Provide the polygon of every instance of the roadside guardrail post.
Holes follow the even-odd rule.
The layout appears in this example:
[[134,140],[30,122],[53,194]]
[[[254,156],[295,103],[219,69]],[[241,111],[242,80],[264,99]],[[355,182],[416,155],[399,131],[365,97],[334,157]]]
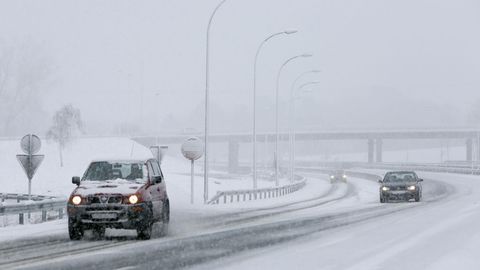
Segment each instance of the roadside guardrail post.
[[19,213],[19,224],[22,225],[24,224],[24,214],[23,213]]
[[47,220],[47,211],[46,210],[42,210],[42,222],[46,222]]
[[58,217],[59,219],[63,219],[63,208],[60,208],[58,211]]

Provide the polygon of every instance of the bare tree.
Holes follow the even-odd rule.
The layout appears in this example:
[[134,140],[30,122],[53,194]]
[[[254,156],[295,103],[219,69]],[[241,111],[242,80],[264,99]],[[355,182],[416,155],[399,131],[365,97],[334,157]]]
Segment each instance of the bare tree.
[[60,159],[60,166],[63,167],[63,151],[65,147],[72,139],[75,134],[81,132],[83,133],[83,123],[81,119],[81,115],[80,110],[76,108],[70,104],[66,105],[56,112],[53,118],[53,124],[47,133],[47,139],[51,139],[58,143]]

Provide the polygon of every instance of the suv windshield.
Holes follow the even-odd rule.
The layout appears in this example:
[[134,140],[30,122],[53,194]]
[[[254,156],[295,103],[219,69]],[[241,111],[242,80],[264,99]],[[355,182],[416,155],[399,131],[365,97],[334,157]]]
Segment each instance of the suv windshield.
[[386,174],[383,181],[386,182],[409,182],[416,181],[417,179],[417,177],[415,173],[413,172],[391,172]]
[[83,178],[83,180],[90,181],[99,181],[114,180],[119,179],[140,181],[144,179],[144,171],[142,163],[128,162],[112,162],[102,161],[100,162],[92,162],[90,165]]

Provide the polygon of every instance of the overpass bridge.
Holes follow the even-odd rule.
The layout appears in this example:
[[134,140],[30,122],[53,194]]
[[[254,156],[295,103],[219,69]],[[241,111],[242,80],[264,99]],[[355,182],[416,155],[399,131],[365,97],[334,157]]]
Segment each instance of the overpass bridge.
[[[442,139],[455,139],[464,140],[465,144],[465,161],[469,162],[473,161],[475,148],[477,152],[477,157],[480,157],[480,130],[466,129],[451,130],[396,130],[352,131],[312,131],[296,132],[295,137],[296,141],[365,141],[368,154],[368,163],[379,163],[383,162],[383,142],[386,140],[406,140],[419,139],[423,140]],[[228,143],[229,159],[229,170],[235,171],[239,164],[239,149],[241,144],[252,144],[252,135],[247,133],[234,133],[230,134],[214,134],[210,136],[209,143]],[[133,139],[144,145],[165,144],[180,144],[190,136],[186,134],[180,135],[142,136],[134,137]],[[275,133],[269,132],[257,134],[257,142],[275,141]],[[289,133],[280,133],[280,141],[289,141]]]

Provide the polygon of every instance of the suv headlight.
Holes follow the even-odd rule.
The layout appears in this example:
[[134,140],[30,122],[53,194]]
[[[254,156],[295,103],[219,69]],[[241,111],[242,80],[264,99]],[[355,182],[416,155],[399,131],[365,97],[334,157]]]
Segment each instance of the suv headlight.
[[72,197],[71,201],[74,205],[78,205],[81,204],[82,200],[81,196],[77,195],[76,195]]
[[415,191],[416,190],[416,186],[412,185],[413,186],[408,186],[408,190],[411,191]]
[[347,177],[344,173],[343,178],[347,178]]
[[391,189],[388,187],[384,186],[380,189],[382,189],[382,191],[388,191]]
[[132,204],[136,204],[139,200],[137,195],[130,195],[128,198],[129,203]]
[[336,177],[333,175],[331,175],[330,178],[333,179]]

